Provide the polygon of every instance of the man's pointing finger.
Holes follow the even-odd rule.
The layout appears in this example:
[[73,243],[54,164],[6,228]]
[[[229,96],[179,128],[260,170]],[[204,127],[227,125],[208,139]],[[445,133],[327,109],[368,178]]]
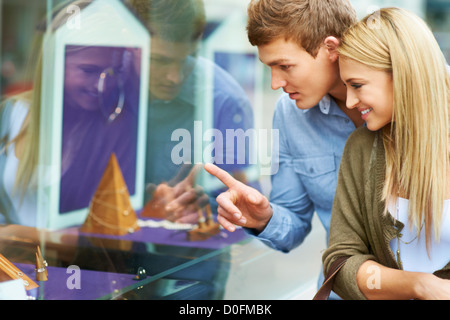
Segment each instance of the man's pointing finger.
[[231,188],[239,181],[234,178],[227,172],[223,170],[215,165],[210,163],[206,163],[204,166],[205,170],[212,175],[216,177],[225,184],[228,188]]

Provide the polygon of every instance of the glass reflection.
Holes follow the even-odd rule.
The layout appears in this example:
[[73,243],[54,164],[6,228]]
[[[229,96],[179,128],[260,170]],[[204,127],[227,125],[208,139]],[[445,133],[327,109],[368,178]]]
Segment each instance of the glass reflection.
[[134,57],[132,49],[112,47],[80,46],[69,46],[66,49],[64,88],[63,134],[62,147],[60,213],[87,207],[103,174],[107,163],[112,154],[116,156],[130,194],[134,194],[136,163],[136,152],[139,86],[139,77],[135,66],[139,67],[139,60]]

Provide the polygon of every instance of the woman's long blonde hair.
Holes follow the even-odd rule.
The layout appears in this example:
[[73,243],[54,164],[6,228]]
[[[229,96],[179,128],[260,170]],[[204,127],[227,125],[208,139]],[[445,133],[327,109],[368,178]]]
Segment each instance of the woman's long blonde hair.
[[43,46],[44,32],[55,32],[62,25],[68,21],[70,14],[66,9],[68,5],[74,5],[78,7],[82,10],[93,2],[91,0],[77,0],[64,2],[54,8],[54,16],[47,27],[48,21],[39,25],[34,36],[26,68],[26,80],[31,80],[33,85],[32,89],[9,98],[0,104],[0,108],[5,108],[8,103],[14,103],[18,101],[24,102],[28,108],[28,113],[26,122],[22,127],[17,136],[12,137],[8,134],[0,137],[0,142],[1,152],[5,152],[9,146],[23,139],[23,152],[18,163],[18,167],[14,187],[14,192],[18,191],[23,198],[27,189],[35,187],[36,183],[36,169],[38,165],[39,157],[40,118],[41,114],[41,105]]
[[419,237],[420,231],[424,227],[427,246],[430,250],[433,231],[437,241],[439,240],[446,184],[446,175],[449,168],[449,118],[450,80],[446,67],[445,59],[430,29],[420,18],[404,9],[394,8],[384,8],[366,17],[352,27],[344,34],[339,50],[340,57],[355,60],[370,67],[390,73],[393,79],[393,112],[391,124],[382,129],[384,146],[386,151],[386,177],[383,193],[383,201],[393,200],[395,203],[400,195],[409,198],[409,222],[415,227]]

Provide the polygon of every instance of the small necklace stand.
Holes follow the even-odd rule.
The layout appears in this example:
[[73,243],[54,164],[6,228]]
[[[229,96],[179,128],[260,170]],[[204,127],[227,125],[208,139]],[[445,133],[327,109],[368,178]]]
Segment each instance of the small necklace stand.
[[205,218],[203,210],[201,209],[198,210],[199,220],[197,228],[193,229],[188,232],[188,241],[202,241],[206,240],[215,235],[219,234],[220,230],[220,225],[214,222],[212,212],[209,204],[205,207],[206,213],[206,218]]
[[2,255],[0,253],[0,282],[12,280],[22,279],[26,290],[30,290],[38,287],[38,285],[33,281],[13,264],[7,259]]
[[36,280],[39,281],[46,281],[48,280],[47,263],[43,258],[40,249],[39,245],[37,248],[36,257],[36,270],[35,268],[36,274]]

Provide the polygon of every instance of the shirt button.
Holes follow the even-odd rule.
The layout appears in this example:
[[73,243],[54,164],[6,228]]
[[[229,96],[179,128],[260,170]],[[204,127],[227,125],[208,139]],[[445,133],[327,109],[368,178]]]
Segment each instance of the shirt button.
[[309,171],[310,173],[314,173],[314,169],[312,168],[310,168]]

